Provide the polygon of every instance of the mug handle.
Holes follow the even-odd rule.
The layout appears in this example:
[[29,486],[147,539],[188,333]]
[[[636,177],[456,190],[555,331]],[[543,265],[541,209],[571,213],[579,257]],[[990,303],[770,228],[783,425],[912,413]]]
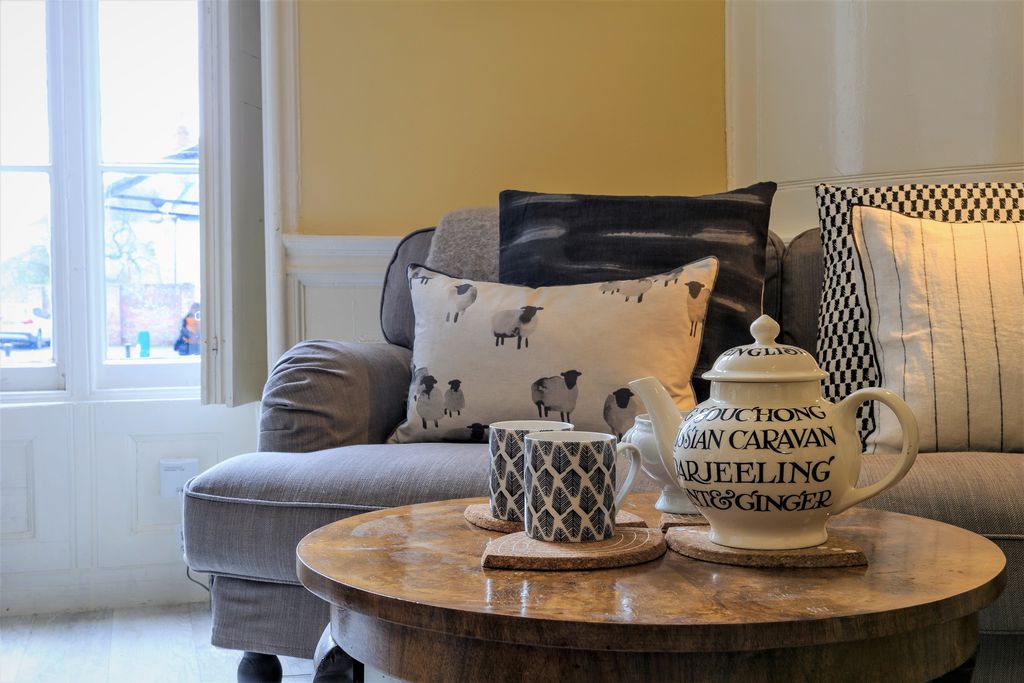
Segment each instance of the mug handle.
[[631,465],[625,480],[616,495],[614,501],[615,508],[618,509],[622,501],[628,493],[632,485],[640,465],[641,459],[641,454],[639,448],[632,444],[625,443],[621,443],[616,446],[616,454],[624,454],[630,461]]
[[877,400],[891,409],[900,423],[903,436],[902,449],[899,460],[887,474],[876,483],[860,488],[851,488],[839,502],[831,514],[836,515],[880,493],[900,481],[914,464],[918,450],[919,433],[916,418],[907,404],[897,395],[887,390],[869,387],[854,392],[838,403],[837,408],[841,423],[852,424],[852,437],[859,440],[856,422],[856,408],[862,403],[869,400]]

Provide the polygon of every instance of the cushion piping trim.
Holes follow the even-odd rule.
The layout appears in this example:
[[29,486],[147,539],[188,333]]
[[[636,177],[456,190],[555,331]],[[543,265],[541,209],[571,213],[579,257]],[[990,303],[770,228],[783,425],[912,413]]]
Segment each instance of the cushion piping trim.
[[275,501],[223,496],[186,490],[185,496],[192,498],[214,502],[244,504],[257,506],[278,507],[297,507],[357,510],[369,512],[384,509],[390,506],[337,503],[328,503],[312,501]]
[[206,573],[216,577],[230,578],[232,579],[291,586],[303,587],[301,583],[297,580],[294,581],[243,574],[238,574],[217,570],[206,570],[196,567],[190,565],[190,568],[198,572]]

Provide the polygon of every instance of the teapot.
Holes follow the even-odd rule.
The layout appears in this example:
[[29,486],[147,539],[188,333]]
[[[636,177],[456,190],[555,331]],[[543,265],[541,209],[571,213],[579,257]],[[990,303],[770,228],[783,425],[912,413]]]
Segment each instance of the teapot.
[[[648,409],[662,459],[672,458],[676,480],[691,502],[710,521],[710,540],[720,545],[746,549],[792,549],[819,545],[827,540],[826,525],[830,518],[878,494],[900,481],[914,464],[918,449],[918,427],[913,412],[899,396],[880,388],[861,388],[834,405],[822,396],[820,382],[827,376],[809,353],[797,347],[774,343],[781,329],[774,319],[763,314],[750,327],[755,343],[726,350],[703,377],[711,381],[710,397],[682,418],[672,398],[658,380],[650,376],[628,383]],[[896,464],[877,483],[857,488],[861,462],[861,444],[856,425],[856,410],[862,402],[876,399],[894,411],[903,431],[902,451]]]

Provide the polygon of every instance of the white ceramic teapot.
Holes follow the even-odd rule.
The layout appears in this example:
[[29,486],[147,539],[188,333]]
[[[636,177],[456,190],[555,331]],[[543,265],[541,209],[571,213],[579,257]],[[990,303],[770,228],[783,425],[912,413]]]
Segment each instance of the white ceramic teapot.
[[[918,450],[918,430],[915,416],[903,400],[887,390],[863,388],[834,405],[821,395],[820,381],[826,376],[810,354],[798,347],[775,344],[780,328],[772,318],[763,315],[750,326],[755,344],[732,348],[722,354],[703,377],[711,381],[711,396],[682,419],[668,392],[653,376],[629,382],[648,408],[661,454],[673,457],[677,481],[711,526],[710,539],[718,544],[745,549],[790,549],[819,545],[827,539],[826,524],[831,517],[895,485],[912,467]],[[896,414],[903,431],[903,450],[894,468],[877,483],[856,489],[861,463],[861,448],[856,426],[856,408],[865,400],[880,400]]]

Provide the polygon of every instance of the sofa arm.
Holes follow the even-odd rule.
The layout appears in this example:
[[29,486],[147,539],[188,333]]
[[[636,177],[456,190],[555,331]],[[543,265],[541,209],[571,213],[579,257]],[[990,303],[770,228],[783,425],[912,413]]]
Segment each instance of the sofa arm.
[[263,451],[308,452],[346,445],[382,443],[405,416],[405,406],[411,375],[410,366],[411,352],[403,347],[387,344],[352,343],[324,340],[312,340],[299,343],[284,354],[272,370],[265,386],[262,401],[258,450]]

